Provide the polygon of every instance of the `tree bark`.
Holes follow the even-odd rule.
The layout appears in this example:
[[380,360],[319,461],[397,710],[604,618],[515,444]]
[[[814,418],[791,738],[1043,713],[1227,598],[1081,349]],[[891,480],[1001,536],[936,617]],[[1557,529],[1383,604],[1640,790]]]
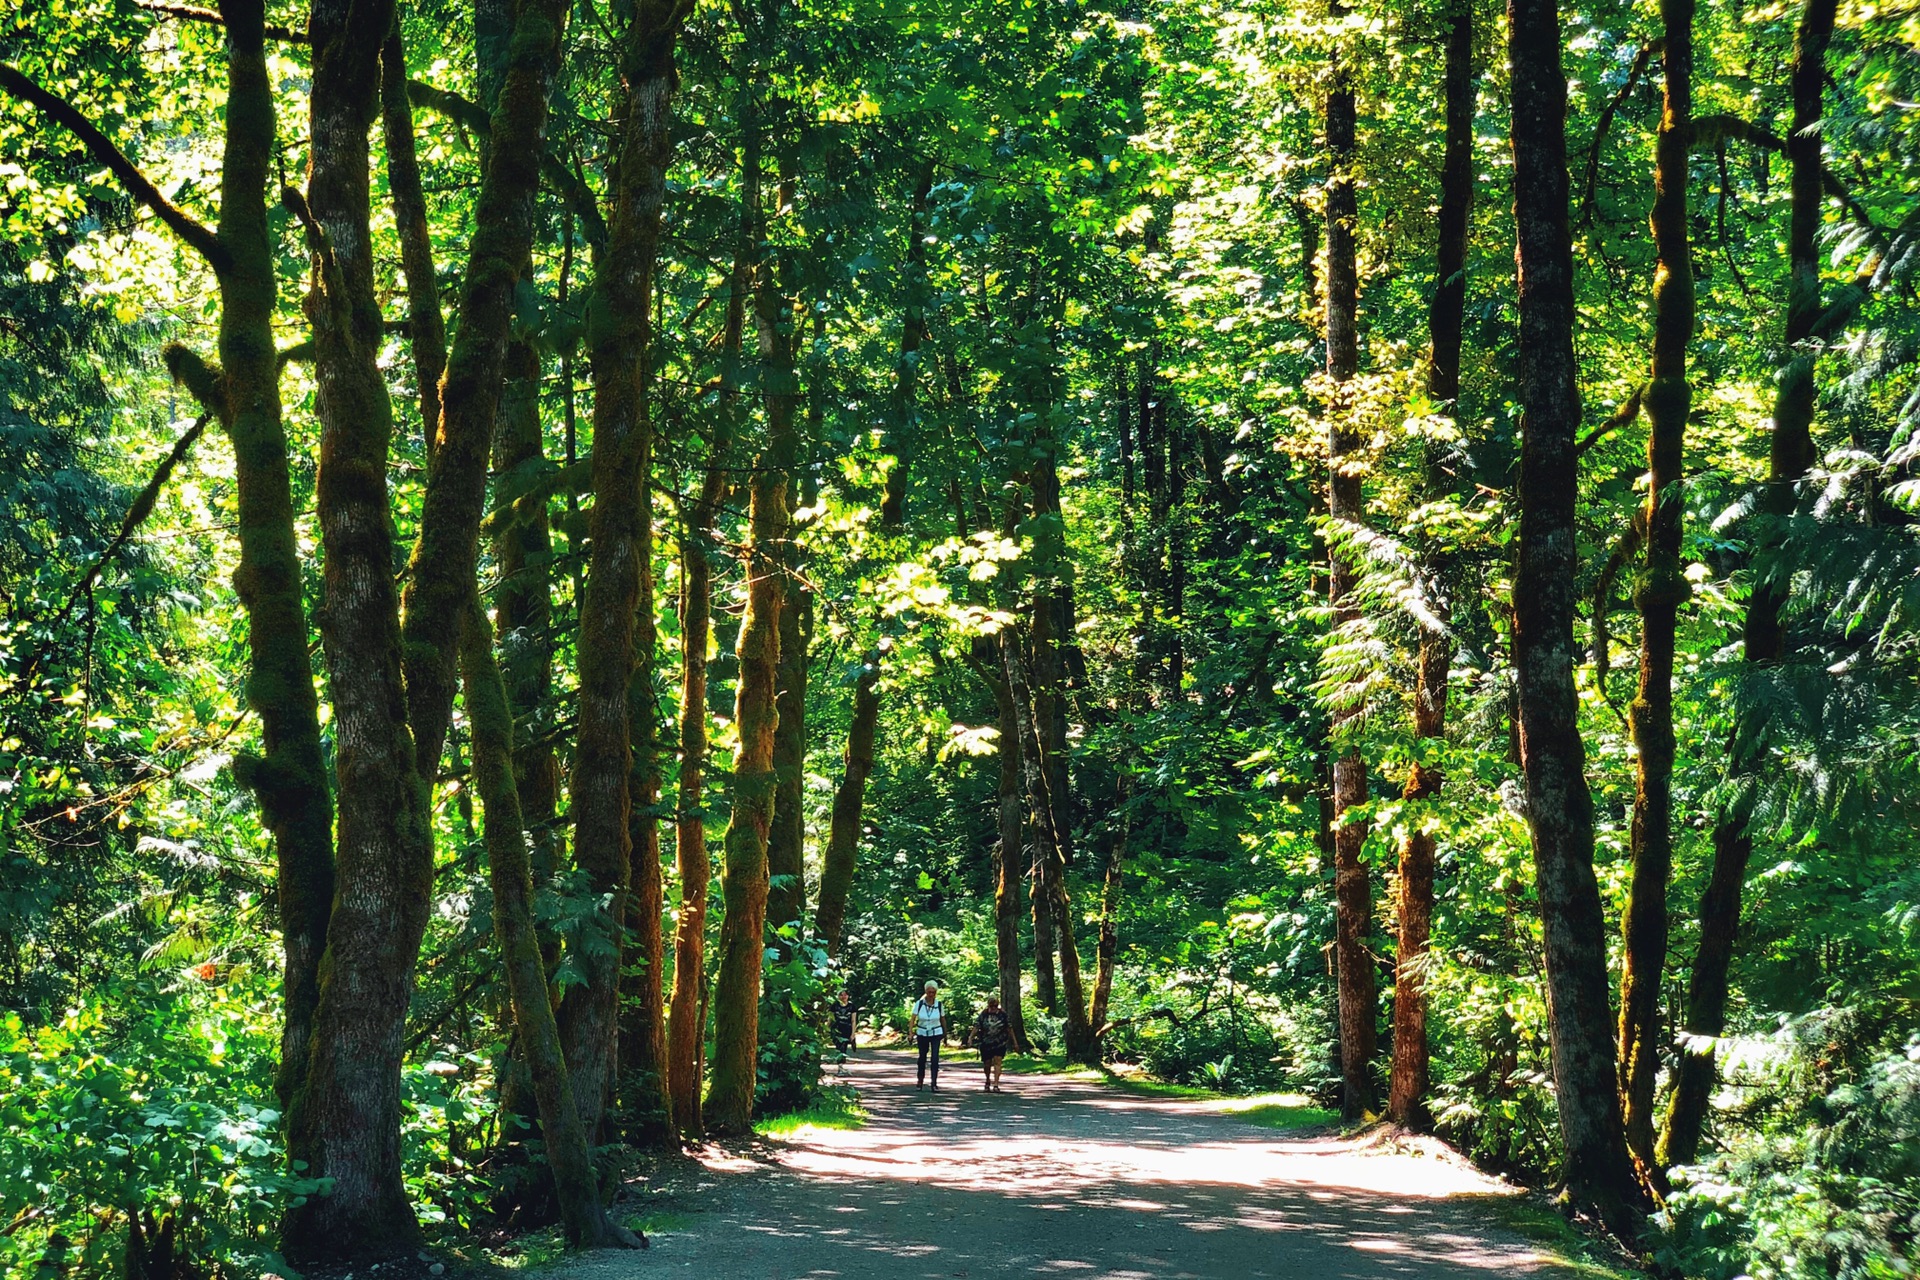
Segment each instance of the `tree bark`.
[[[757,250],[754,266],[754,315],[768,423],[767,445],[755,462],[749,497],[748,599],[736,650],[739,664],[734,717],[739,741],[734,767],[733,807],[725,845],[721,955],[715,993],[712,1080],[705,1106],[708,1127],[715,1133],[739,1135],[750,1131],[757,1077],[758,1017],[768,882],[767,849],[774,799],[773,741],[776,729],[780,615],[786,599],[781,550],[791,526],[787,483],[797,453],[796,400],[791,331],[792,313],[771,263]],[[744,200],[759,226],[761,153],[758,116],[751,87],[746,93]]]
[[[1473,9],[1466,0],[1456,0],[1449,15],[1445,70],[1446,135],[1438,223],[1435,290],[1428,317],[1431,352],[1427,381],[1428,395],[1457,418],[1473,180],[1472,151],[1475,99],[1473,71]],[[1393,1122],[1419,1130],[1429,1127],[1430,1056],[1426,1020],[1425,976],[1434,900],[1435,836],[1417,809],[1399,852],[1396,954],[1392,1054],[1387,1111]],[[1447,631],[1423,626],[1419,640],[1413,726],[1416,739],[1443,742],[1453,644]],[[1441,771],[1417,759],[1403,788],[1403,799],[1415,802],[1431,799],[1444,783]],[[1425,494],[1428,502],[1441,497],[1445,479],[1434,462],[1435,447],[1429,446]],[[1430,583],[1439,576],[1430,559],[1421,568]]]
[[[596,936],[578,939],[585,981],[567,990],[559,1020],[577,1102],[590,1136],[597,1134],[617,1075],[620,976],[632,873],[632,692],[645,557],[650,554],[651,358],[653,281],[672,143],[672,103],[678,82],[674,48],[688,8],[681,0],[648,0],[637,6],[621,61],[627,88],[617,174],[609,199],[608,234],[588,328],[595,395],[591,464],[595,500],[590,519],[590,566],[581,613],[578,740],[570,785],[577,863],[606,904],[589,927]],[[648,956],[652,987],[658,989],[659,969]]]
[[750,256],[757,247],[754,215],[742,217],[742,240],[732,272],[723,336],[722,407],[698,498],[687,513],[680,542],[682,661],[680,740],[681,749],[676,820],[676,857],[681,901],[675,936],[675,965],[669,1017],[669,1095],[674,1125],[683,1136],[697,1138],[703,1130],[702,1097],[706,1005],[705,938],[712,867],[706,838],[705,783],[709,752],[707,717],[707,658],[712,616],[712,567],[719,550],[713,540],[714,524],[727,487],[727,466],[737,394]]
[[[773,757],[776,780],[776,796],[768,849],[769,877],[768,926],[775,930],[792,926],[796,942],[804,931],[806,909],[804,784],[805,780],[807,678],[813,620],[813,603],[810,590],[794,573],[788,572],[781,618],[780,663],[777,690],[778,719]],[[785,549],[784,562],[789,570],[799,568],[798,548],[790,542]],[[773,942],[782,956],[791,955],[791,946],[783,938]]]
[[1121,781],[1114,815],[1119,827],[1113,836],[1104,867],[1101,911],[1098,933],[1096,978],[1089,1009],[1089,1025],[1097,1038],[1107,1024],[1118,949],[1118,915],[1123,879],[1123,870],[1131,823],[1129,804],[1131,793],[1131,775],[1124,775]]
[[574,1248],[645,1244],[609,1220],[601,1203],[591,1149],[575,1103],[548,991],[547,973],[531,911],[533,883],[516,778],[512,710],[492,646],[492,627],[475,600],[462,627],[460,660],[472,741],[474,780],[482,807],[496,935],[505,967],[519,1048],[527,1062],[567,1243]]
[[658,643],[655,607],[654,530],[651,493],[653,431],[645,429],[638,472],[643,494],[637,506],[638,534],[635,551],[638,574],[632,670],[628,687],[628,718],[631,743],[628,822],[630,895],[623,937],[632,947],[622,967],[618,1050],[619,1090],[626,1103],[629,1140],[638,1146],[672,1146],[666,1034],[664,935],[665,888],[661,857],[658,811],[663,781],[659,750],[658,704],[654,687]]
[[[1776,386],[1768,479],[1758,502],[1762,521],[1776,523],[1793,510],[1795,484],[1806,475],[1814,459],[1812,428],[1816,402],[1814,340],[1823,327],[1818,238],[1824,201],[1821,122],[1827,48],[1836,20],[1836,0],[1807,0],[1799,21],[1792,63],[1793,120],[1786,147],[1792,171],[1789,239],[1790,279],[1785,326],[1786,359]],[[1738,804],[1722,811],[1715,825],[1712,869],[1700,908],[1700,940],[1691,975],[1672,1097],[1660,1140],[1658,1164],[1664,1168],[1696,1161],[1717,1068],[1711,1039],[1723,1034],[1730,967],[1739,924],[1744,877],[1753,847],[1747,807]],[[1762,523],[1755,540],[1755,580],[1744,625],[1744,662],[1753,670],[1779,664],[1788,651],[1781,619],[1788,588],[1778,531]],[[1728,771],[1737,778],[1760,771],[1768,758],[1753,714],[1736,726]]]
[[864,657],[853,691],[853,703],[840,783],[835,794],[814,922],[831,955],[837,957],[844,943],[847,906],[856,869],[865,790],[873,766],[880,697],[878,689],[879,655],[876,651]]
[[322,429],[316,495],[323,550],[326,603],[320,619],[336,730],[335,772],[338,790],[338,879],[308,1071],[292,1101],[288,1154],[317,1177],[332,1179],[332,1191],[290,1212],[283,1231],[284,1254],[300,1262],[391,1257],[416,1248],[420,1235],[402,1177],[400,1139],[405,1021],[433,883],[427,790],[418,771],[408,719],[386,474],[393,415],[378,357],[383,325],[374,287],[370,226],[368,133],[378,109],[379,54],[392,25],[392,7],[322,0],[311,8],[312,79],[308,192],[304,206],[315,267],[306,309],[314,332],[315,409]]
[[[1340,753],[1331,767],[1334,820],[1337,976],[1343,1118],[1350,1123],[1366,1118],[1374,1107],[1373,1065],[1377,1040],[1376,968],[1367,942],[1372,926],[1371,884],[1361,856],[1368,832],[1365,823],[1347,821],[1347,811],[1368,801],[1367,765],[1350,741],[1364,709],[1343,698],[1332,712],[1331,737]],[[1355,149],[1358,111],[1350,73],[1336,53],[1327,107],[1329,174],[1326,187],[1326,315],[1327,369],[1334,401],[1329,406],[1329,515],[1335,522],[1359,524],[1365,519],[1359,434],[1352,423],[1349,384],[1358,371]],[[1335,636],[1359,620],[1359,609],[1350,599],[1358,580],[1358,566],[1337,552],[1331,559],[1329,595]],[[1344,14],[1345,6],[1336,2],[1329,9],[1336,19]]]
[[1024,855],[1025,820],[1022,802],[1022,761],[1019,711],[993,641],[976,640],[976,663],[995,698],[998,728],[997,843],[994,856],[996,964],[999,994],[1017,1052],[1029,1052],[1030,1046],[1024,1026],[1019,941],[1020,885],[1030,861]]
[[417,157],[412,109],[408,94],[404,44],[398,16],[381,54],[381,106],[391,205],[407,289],[410,346],[414,361],[424,443],[429,455],[440,418],[440,383],[446,364],[445,324],[440,305],[424,189]]
[[1616,1071],[1607,975],[1606,931],[1593,866],[1593,821],[1575,688],[1576,438],[1581,412],[1574,347],[1574,286],[1565,138],[1566,84],[1562,68],[1557,0],[1509,0],[1508,13],[1520,332],[1518,371],[1523,412],[1519,496],[1521,526],[1514,600],[1518,722],[1530,830],[1542,913],[1555,1090],[1565,1150],[1564,1181],[1572,1198],[1597,1210],[1610,1228],[1629,1239],[1639,1235],[1646,1205],[1625,1142]]
[[1678,609],[1688,596],[1682,553],[1684,436],[1690,400],[1686,365],[1695,312],[1688,216],[1693,0],[1663,0],[1663,113],[1656,136],[1655,199],[1650,220],[1656,252],[1652,370],[1642,403],[1648,422],[1649,487],[1643,569],[1634,593],[1642,630],[1638,690],[1628,717],[1637,750],[1631,836],[1632,872],[1623,921],[1624,942],[1618,1039],[1625,1130],[1630,1151],[1654,1177],[1654,1096],[1662,1046],[1659,1032],[1660,994],[1668,941],[1667,893],[1672,863],[1672,774],[1675,756],[1672,687]]

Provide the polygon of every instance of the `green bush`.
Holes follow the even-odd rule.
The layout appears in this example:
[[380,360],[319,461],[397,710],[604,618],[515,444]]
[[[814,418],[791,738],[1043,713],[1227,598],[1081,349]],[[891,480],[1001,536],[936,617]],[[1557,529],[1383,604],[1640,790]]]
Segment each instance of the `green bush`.
[[1705,1280],[1878,1280],[1914,1274],[1920,1258],[1920,1035],[1868,1062],[1860,1071],[1820,1092],[1818,1084],[1848,1052],[1846,1042],[1862,1022],[1853,1009],[1828,1009],[1791,1022],[1748,1054],[1734,1072],[1750,1097],[1746,1109],[1758,1128],[1741,1130],[1727,1150],[1700,1165],[1679,1171],[1667,1214],[1671,1235],[1666,1260]]
[[[189,977],[177,986],[146,982],[108,989],[52,1026],[29,1027],[15,1014],[0,1015],[0,1222],[12,1224],[0,1237],[0,1275],[24,1280],[64,1269],[67,1274],[98,1276],[117,1271],[131,1212],[174,1217],[186,1251],[219,1275],[243,1274],[275,1262],[267,1244],[283,1211],[323,1185],[285,1172],[271,1082],[275,1038],[272,1005],[242,985],[229,990]],[[212,965],[191,972],[212,977]]]

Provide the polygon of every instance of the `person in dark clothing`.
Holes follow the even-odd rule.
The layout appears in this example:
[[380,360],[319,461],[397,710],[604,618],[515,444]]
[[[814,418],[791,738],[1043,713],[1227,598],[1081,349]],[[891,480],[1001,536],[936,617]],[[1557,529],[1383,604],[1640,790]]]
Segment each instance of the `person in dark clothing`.
[[846,990],[840,990],[835,1002],[830,1008],[830,1030],[833,1044],[838,1051],[850,1054],[855,1047],[857,1010]]
[[926,1087],[930,1082],[931,1091],[937,1091],[940,1060],[940,1045],[946,1033],[944,1006],[939,998],[937,983],[930,980],[925,985],[923,994],[914,1004],[911,1016],[918,1052],[916,1089]]
[[1010,1024],[997,996],[989,995],[986,1000],[986,1006],[975,1021],[974,1028],[975,1045],[979,1051],[983,1070],[983,1091],[1001,1092],[1000,1083],[1003,1060],[1012,1047]]

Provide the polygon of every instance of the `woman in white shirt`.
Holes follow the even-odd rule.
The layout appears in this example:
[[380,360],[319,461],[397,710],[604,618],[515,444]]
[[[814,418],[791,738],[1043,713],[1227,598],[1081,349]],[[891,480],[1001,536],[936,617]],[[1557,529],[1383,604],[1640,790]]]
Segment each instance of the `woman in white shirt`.
[[927,1086],[930,1069],[932,1091],[937,1091],[940,1062],[940,1046],[945,1033],[945,1011],[938,994],[938,984],[930,979],[926,984],[922,995],[913,1005],[912,1018],[918,1053],[916,1090]]

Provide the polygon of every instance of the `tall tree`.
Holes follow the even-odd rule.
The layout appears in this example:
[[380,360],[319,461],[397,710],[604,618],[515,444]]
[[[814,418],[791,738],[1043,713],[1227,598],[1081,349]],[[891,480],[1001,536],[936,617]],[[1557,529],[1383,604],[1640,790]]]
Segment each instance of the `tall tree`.
[[[1768,476],[1758,503],[1762,520],[1776,525],[1793,510],[1796,484],[1805,477],[1815,458],[1812,430],[1816,401],[1816,338],[1837,321],[1823,314],[1818,238],[1826,193],[1822,122],[1827,50],[1836,22],[1836,0],[1807,0],[1798,21],[1791,68],[1792,124],[1785,143],[1791,169],[1788,294],[1784,337],[1786,357],[1776,382]],[[1659,1165],[1690,1165],[1697,1157],[1716,1070],[1713,1038],[1723,1033],[1732,954],[1739,926],[1744,879],[1753,846],[1748,804],[1723,810],[1714,827],[1712,867],[1700,907],[1700,939],[1691,974],[1672,1096],[1660,1140]],[[1745,618],[1743,657],[1749,672],[1777,666],[1788,653],[1782,615],[1789,591],[1778,528],[1762,524],[1756,540],[1756,577]],[[1748,707],[1737,725],[1727,771],[1736,778],[1757,774],[1767,760],[1762,710]]]
[[1682,555],[1684,434],[1691,401],[1686,365],[1696,316],[1687,207],[1693,114],[1691,109],[1693,0],[1662,0],[1663,111],[1656,135],[1655,199],[1650,219],[1656,255],[1652,371],[1642,401],[1648,424],[1648,475],[1643,568],[1634,594],[1642,625],[1639,687],[1629,717],[1637,753],[1631,836],[1632,875],[1624,914],[1619,1049],[1626,1135],[1629,1147],[1645,1167],[1654,1167],[1654,1095],[1661,1053],[1660,996],[1668,939],[1667,895],[1672,863],[1672,778],[1675,751],[1672,692],[1678,610],[1689,594]]
[[[636,676],[638,615],[644,582],[651,573],[651,359],[653,286],[672,143],[672,105],[678,82],[674,48],[691,6],[684,0],[647,0],[635,7],[620,55],[625,94],[618,163],[609,199],[607,246],[599,261],[588,329],[595,396],[589,572],[581,612],[579,655],[579,731],[571,781],[577,863],[605,904],[580,942],[585,981],[569,989],[559,1018],[576,1100],[591,1135],[597,1133],[615,1081],[620,977],[632,874],[633,758],[632,689]],[[657,1007],[661,977],[656,956],[647,955],[645,984]]]
[[[773,765],[780,644],[780,616],[786,599],[781,550],[790,530],[789,480],[798,449],[791,307],[777,265],[765,250],[761,202],[763,152],[757,92],[764,70],[755,65],[754,82],[743,93],[743,199],[754,218],[753,314],[767,422],[767,441],[754,465],[749,497],[748,598],[736,649],[739,663],[734,716],[739,745],[735,753],[732,812],[725,842],[721,952],[714,994],[712,1078],[704,1110],[710,1131],[738,1135],[750,1129],[758,1070],[758,1015],[768,887],[767,850],[776,782]],[[779,0],[773,0],[752,36],[764,49],[771,42],[779,12]]]
[[[1429,311],[1428,396],[1457,419],[1466,292],[1466,258],[1471,222],[1475,93],[1473,70],[1473,6],[1470,0],[1453,0],[1448,18],[1444,71],[1445,138],[1438,223],[1435,289]],[[1424,1129],[1431,1119],[1426,1104],[1430,1072],[1425,976],[1433,912],[1436,841],[1432,826],[1417,815],[1402,841],[1399,854],[1392,1058],[1387,1109],[1395,1123]],[[1444,741],[1453,642],[1441,616],[1420,624],[1412,730],[1423,747]],[[1409,770],[1402,798],[1416,802],[1434,798],[1444,781],[1440,770],[1419,755]],[[1438,444],[1428,444],[1422,494],[1429,503],[1443,497],[1446,481]],[[1444,601],[1439,568],[1428,556],[1420,567],[1426,584]]]
[[676,830],[676,863],[681,899],[675,934],[675,964],[670,1004],[668,1081],[673,1122],[682,1136],[695,1137],[703,1130],[701,1098],[707,1006],[705,950],[711,863],[706,837],[705,784],[709,753],[707,697],[708,656],[712,619],[712,572],[720,551],[712,536],[726,488],[733,427],[739,400],[740,362],[752,257],[757,251],[757,217],[743,206],[736,257],[728,279],[728,296],[722,335],[721,396],[699,494],[684,515],[680,541],[682,666],[680,709],[680,746]]
[[[1361,437],[1355,423],[1350,383],[1358,373],[1358,313],[1356,152],[1357,106],[1351,71],[1343,53],[1336,51],[1326,110],[1327,147],[1325,328],[1330,401],[1326,416],[1329,434],[1329,518],[1338,525],[1358,526],[1365,520]],[[1377,1039],[1376,978],[1367,939],[1372,919],[1370,881],[1361,855],[1368,829],[1363,822],[1346,818],[1349,810],[1365,804],[1368,794],[1366,764],[1350,740],[1363,709],[1343,694],[1333,713],[1331,735],[1339,753],[1332,766],[1334,869],[1336,906],[1336,959],[1343,1115],[1350,1123],[1371,1113],[1374,1099],[1372,1073]],[[1337,551],[1331,556],[1329,594],[1336,638],[1360,620],[1360,609],[1353,597],[1359,570],[1350,555]],[[1347,6],[1334,0],[1328,11],[1336,22],[1345,16]]]
[[1576,436],[1581,414],[1574,349],[1575,301],[1566,155],[1566,91],[1557,0],[1508,0],[1508,41],[1519,300],[1518,382],[1523,413],[1519,482],[1520,541],[1512,604],[1520,748],[1544,937],[1553,1072],[1564,1150],[1563,1179],[1575,1199],[1597,1209],[1611,1229],[1631,1238],[1640,1231],[1644,1203],[1625,1140],[1613,1045],[1605,927],[1593,864],[1593,815],[1573,677],[1576,558]]
[[281,930],[283,1023],[275,1088],[285,1108],[306,1068],[334,887],[332,798],[322,745],[307,622],[273,326],[277,299],[273,237],[265,200],[275,153],[276,115],[266,57],[264,7],[258,0],[223,0],[218,13],[227,30],[227,90],[217,230],[206,227],[166,197],[112,140],[72,105],[11,66],[0,65],[0,90],[25,100],[84,144],[94,159],[212,268],[221,299],[216,366],[179,344],[166,350],[168,369],[219,422],[234,451],[239,555],[234,587],[248,618],[246,705],[261,721],[261,752],[235,754],[234,779],[253,793],[275,847],[277,912]]

